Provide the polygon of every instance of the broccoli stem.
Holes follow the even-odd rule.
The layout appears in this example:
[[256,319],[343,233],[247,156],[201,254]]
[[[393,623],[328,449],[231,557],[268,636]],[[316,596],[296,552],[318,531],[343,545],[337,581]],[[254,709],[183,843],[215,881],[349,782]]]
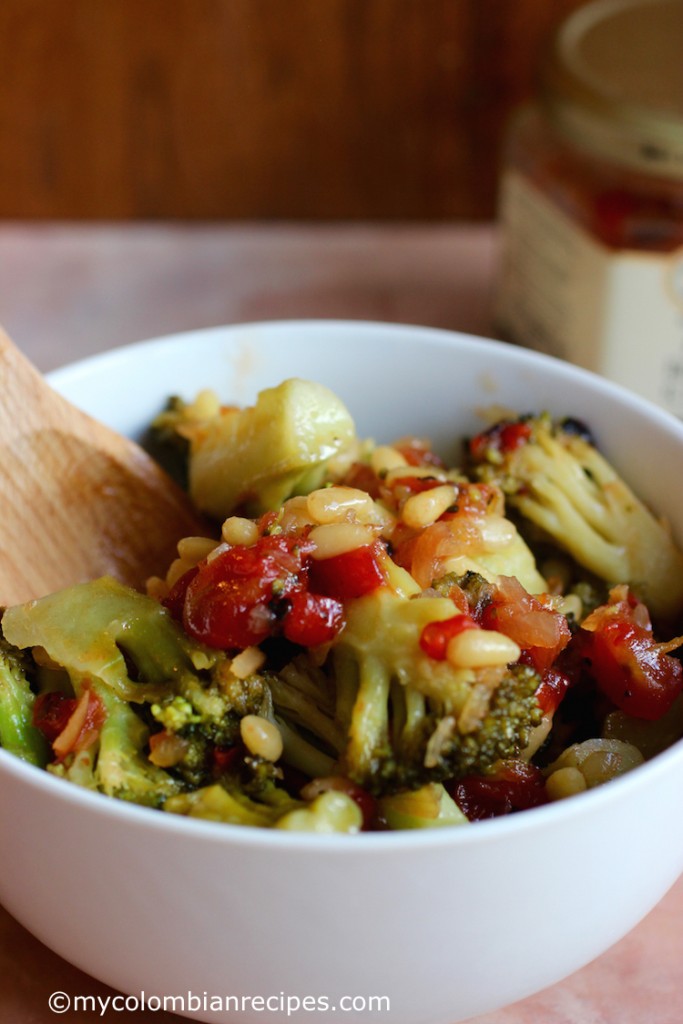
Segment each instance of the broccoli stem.
[[301,673],[291,674],[281,679],[274,675],[268,678],[274,704],[277,710],[316,735],[335,752],[343,749],[344,735],[329,714],[320,708],[309,694],[298,689],[295,680],[301,680]]
[[358,695],[353,710],[346,757],[352,779],[361,783],[374,771],[379,753],[387,751],[389,746],[388,724],[389,720],[388,707],[391,682],[389,673],[380,658],[369,655],[361,660]]
[[96,770],[99,787],[107,795],[149,806],[158,806],[179,789],[178,783],[162,769],[149,762],[143,751],[148,738],[148,729],[129,704],[117,697],[105,684],[93,683],[93,688],[104,704],[107,715],[100,734]]
[[287,764],[312,778],[325,777],[334,774],[336,762],[332,757],[322,751],[289,726],[281,717],[275,719],[283,741],[283,759]]

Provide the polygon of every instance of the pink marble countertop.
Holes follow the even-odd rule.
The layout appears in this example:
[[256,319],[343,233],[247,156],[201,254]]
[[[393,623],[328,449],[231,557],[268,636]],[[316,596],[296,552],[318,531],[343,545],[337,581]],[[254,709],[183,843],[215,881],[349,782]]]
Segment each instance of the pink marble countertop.
[[[360,225],[301,226],[53,225],[6,224],[0,227],[0,321],[30,358],[44,371],[103,349],[183,329],[262,319],[323,317],[396,321],[427,324],[482,335],[493,334],[492,308],[497,256],[496,230],[490,226]],[[477,1024],[682,1024],[683,990],[679,981],[683,945],[683,879],[642,922],[611,950],[565,981],[525,1001],[477,1020]],[[48,996],[58,990],[74,996],[113,996],[113,991],[90,979],[45,948],[0,908],[0,1021],[10,1024],[50,1024],[59,1018],[67,1024],[102,1019],[97,1012],[70,1009],[58,1015],[49,1008]],[[108,1012],[103,1019],[168,1024],[181,1019],[166,1012]]]

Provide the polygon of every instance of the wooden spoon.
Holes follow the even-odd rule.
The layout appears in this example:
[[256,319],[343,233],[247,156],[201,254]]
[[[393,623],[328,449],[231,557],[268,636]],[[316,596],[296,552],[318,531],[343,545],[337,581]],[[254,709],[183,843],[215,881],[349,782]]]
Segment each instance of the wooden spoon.
[[150,575],[164,575],[181,537],[207,533],[184,494],[141,448],[79,410],[53,391],[0,327],[0,607],[32,599],[71,584],[109,574],[139,589]]

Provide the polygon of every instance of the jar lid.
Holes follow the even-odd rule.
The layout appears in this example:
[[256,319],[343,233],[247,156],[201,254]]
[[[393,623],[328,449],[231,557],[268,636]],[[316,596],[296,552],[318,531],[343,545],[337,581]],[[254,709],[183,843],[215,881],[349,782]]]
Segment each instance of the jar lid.
[[559,26],[541,70],[542,95],[555,124],[577,144],[606,159],[647,173],[683,179],[683,0],[598,0],[576,10]]

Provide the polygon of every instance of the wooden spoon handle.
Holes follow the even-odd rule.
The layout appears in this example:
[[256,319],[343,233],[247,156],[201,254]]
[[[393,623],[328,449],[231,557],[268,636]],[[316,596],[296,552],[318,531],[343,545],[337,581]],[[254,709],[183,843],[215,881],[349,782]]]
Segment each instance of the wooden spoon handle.
[[141,448],[75,408],[51,388],[0,328],[0,589],[0,606],[20,602],[80,581],[108,574],[139,588],[150,575],[162,574],[175,555],[177,541],[183,536],[207,533],[206,525],[199,520],[185,495]]

